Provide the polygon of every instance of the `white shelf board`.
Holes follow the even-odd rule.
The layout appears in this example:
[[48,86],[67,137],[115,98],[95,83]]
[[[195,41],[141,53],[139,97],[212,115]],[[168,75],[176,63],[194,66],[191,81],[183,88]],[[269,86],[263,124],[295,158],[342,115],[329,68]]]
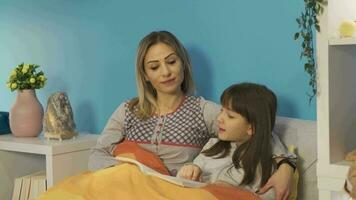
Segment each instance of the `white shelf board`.
[[317,170],[318,176],[318,188],[322,190],[326,190],[338,192],[343,192],[343,186],[345,182],[349,168],[351,164],[350,162],[345,161],[341,161],[336,163],[330,164],[323,164],[319,163],[318,166],[318,172]]
[[51,154],[52,155],[58,154],[75,151],[78,149],[82,149],[86,147],[91,148],[89,147],[95,146],[96,140],[99,135],[91,134],[80,134],[76,137],[71,139],[66,139],[61,141],[52,139],[50,140],[45,139],[42,134],[38,137],[15,137],[11,134],[7,134],[5,135],[0,135],[0,149],[3,150],[30,153],[45,155]]
[[319,163],[318,166],[318,175],[321,176],[330,178],[334,178],[341,179],[345,180],[348,171],[351,165],[351,162],[345,161],[340,161],[340,162],[329,164],[323,164]]
[[329,45],[356,45],[356,37],[353,37],[349,38],[330,38],[329,41]]
[[326,177],[322,177],[318,176],[318,187],[319,189],[332,191],[339,192],[343,192],[343,188],[345,181],[345,179],[334,178]]

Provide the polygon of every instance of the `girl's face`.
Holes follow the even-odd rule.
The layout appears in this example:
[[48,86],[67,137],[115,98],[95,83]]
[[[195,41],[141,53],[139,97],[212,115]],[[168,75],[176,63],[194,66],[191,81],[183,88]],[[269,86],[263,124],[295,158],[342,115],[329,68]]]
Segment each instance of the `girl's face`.
[[245,142],[251,138],[252,134],[253,133],[251,124],[247,121],[245,117],[241,116],[239,113],[235,112],[230,109],[223,107],[222,108],[220,113],[218,116],[218,122],[219,132],[218,136],[220,140],[227,141],[235,142],[239,145]]
[[147,52],[144,60],[145,78],[146,81],[149,81],[156,90],[158,96],[161,94],[177,94],[181,92],[181,85],[184,78],[182,62],[174,50],[169,46],[163,43],[160,43],[153,45],[149,48]]

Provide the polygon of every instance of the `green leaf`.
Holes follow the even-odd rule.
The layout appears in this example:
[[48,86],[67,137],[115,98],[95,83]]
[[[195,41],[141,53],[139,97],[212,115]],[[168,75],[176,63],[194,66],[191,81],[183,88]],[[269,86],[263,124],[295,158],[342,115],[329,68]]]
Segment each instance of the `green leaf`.
[[304,69],[307,70],[309,68],[309,64],[307,63],[304,64]]
[[296,20],[299,26],[302,22],[300,18],[296,18]]
[[322,14],[324,12],[324,8],[322,7],[321,6],[319,14]]
[[319,33],[320,31],[320,26],[316,24],[315,27],[315,28]]
[[294,34],[294,40],[301,39],[301,47],[300,59],[305,58],[306,62],[304,65],[304,69],[309,76],[309,84],[311,88],[311,94],[307,93],[309,100],[309,104],[317,92],[316,75],[316,68],[315,64],[313,39],[316,29],[316,31],[320,32],[320,27],[318,17],[324,10],[324,6],[328,5],[326,0],[304,0],[304,9],[301,14],[296,20],[298,24],[300,31]]

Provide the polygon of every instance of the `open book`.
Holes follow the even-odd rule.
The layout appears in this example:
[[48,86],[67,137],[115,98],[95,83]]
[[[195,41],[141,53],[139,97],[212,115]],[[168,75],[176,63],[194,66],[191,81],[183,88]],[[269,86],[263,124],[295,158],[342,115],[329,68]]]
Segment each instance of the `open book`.
[[130,158],[117,156],[116,159],[122,162],[131,163],[137,165],[141,171],[145,174],[153,176],[155,176],[171,183],[185,187],[189,187],[196,188],[203,187],[207,185],[207,183],[204,183],[190,180],[176,177],[162,174],[147,166],[141,163],[136,160]]

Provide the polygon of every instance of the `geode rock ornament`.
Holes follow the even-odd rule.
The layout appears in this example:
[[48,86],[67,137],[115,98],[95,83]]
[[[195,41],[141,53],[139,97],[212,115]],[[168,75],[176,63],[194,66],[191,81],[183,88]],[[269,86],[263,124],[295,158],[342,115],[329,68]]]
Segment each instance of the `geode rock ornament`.
[[61,140],[64,139],[69,139],[79,134],[75,130],[76,126],[74,121],[72,109],[67,95],[65,92],[58,92],[53,94],[49,97],[46,110],[43,121],[44,125],[44,137],[48,139],[52,138]]

